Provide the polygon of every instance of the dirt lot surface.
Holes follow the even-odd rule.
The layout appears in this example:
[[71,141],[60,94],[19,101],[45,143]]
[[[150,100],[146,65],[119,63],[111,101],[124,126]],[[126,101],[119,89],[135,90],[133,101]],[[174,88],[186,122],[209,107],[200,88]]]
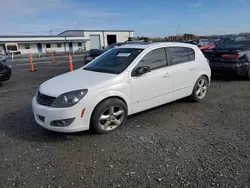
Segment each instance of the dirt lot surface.
[[[96,188],[133,187],[137,188],[152,187],[196,187],[249,188],[250,186],[250,82],[238,79],[226,80],[214,79],[206,99],[200,103],[191,103],[180,100],[130,117],[125,125],[113,133],[106,135],[99,135],[88,132],[69,134],[61,134],[48,131],[38,126],[34,120],[31,107],[31,100],[40,84],[50,78],[68,71],[67,64],[40,64],[35,73],[27,72],[28,66],[13,66],[13,79],[0,86],[0,187],[27,187],[31,188],[64,187],[90,187]],[[80,63],[74,66],[79,67]]]

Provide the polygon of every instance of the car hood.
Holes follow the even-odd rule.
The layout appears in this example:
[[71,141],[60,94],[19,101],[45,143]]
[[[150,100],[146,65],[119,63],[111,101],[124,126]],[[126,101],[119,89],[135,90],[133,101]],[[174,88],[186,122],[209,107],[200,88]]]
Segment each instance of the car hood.
[[82,68],[72,72],[66,73],[59,76],[53,78],[45,82],[40,86],[39,91],[44,94],[55,97],[58,97],[59,95],[70,91],[82,89],[86,89],[90,90],[94,88],[97,89],[105,86],[104,82],[106,82],[118,76],[117,75],[90,71],[83,70]]

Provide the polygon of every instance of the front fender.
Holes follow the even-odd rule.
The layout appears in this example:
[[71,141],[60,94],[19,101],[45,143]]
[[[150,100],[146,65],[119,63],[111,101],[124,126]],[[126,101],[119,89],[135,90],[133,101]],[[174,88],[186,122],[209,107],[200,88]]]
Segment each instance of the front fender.
[[108,98],[115,97],[121,98],[122,99],[126,102],[128,113],[128,115],[131,114],[132,109],[131,106],[130,97],[129,95],[117,90],[108,90],[110,91],[106,91],[101,93],[95,97],[95,104],[99,104],[102,101]]

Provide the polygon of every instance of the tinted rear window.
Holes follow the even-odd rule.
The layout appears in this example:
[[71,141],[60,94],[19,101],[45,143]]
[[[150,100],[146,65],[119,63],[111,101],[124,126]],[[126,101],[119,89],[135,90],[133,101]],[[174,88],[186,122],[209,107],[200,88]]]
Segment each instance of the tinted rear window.
[[188,62],[189,60],[189,56],[187,51],[185,47],[169,47],[170,54],[171,60],[172,58],[172,63],[173,65],[185,62]]

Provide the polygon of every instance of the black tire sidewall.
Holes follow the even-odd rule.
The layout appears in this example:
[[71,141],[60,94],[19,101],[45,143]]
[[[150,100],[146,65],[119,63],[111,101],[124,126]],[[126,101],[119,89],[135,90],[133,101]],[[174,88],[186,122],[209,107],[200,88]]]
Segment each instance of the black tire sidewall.
[[248,68],[247,75],[246,75],[248,80],[250,80],[250,65]]
[[[127,109],[127,105],[121,100],[117,98],[108,98],[99,103],[94,110],[91,117],[90,124],[90,128],[96,132],[99,133],[104,134],[109,133],[114,131],[119,127],[121,126],[126,122],[127,118],[127,113],[128,115]],[[125,117],[122,123],[116,128],[112,130],[107,131],[100,128],[99,125],[99,119],[103,112],[113,106],[117,106],[121,108],[125,111]]]

